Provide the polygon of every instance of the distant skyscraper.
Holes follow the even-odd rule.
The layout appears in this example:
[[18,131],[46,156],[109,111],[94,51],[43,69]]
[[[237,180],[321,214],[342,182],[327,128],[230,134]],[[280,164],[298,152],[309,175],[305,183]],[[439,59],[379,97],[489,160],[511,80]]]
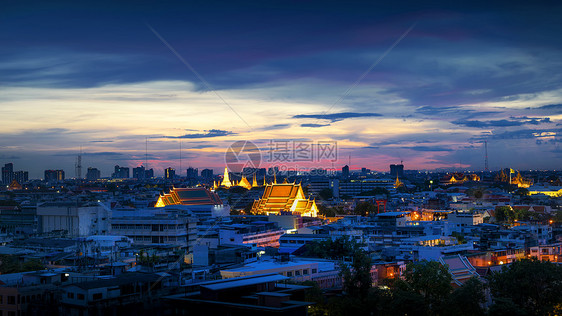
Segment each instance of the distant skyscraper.
[[165,173],[165,178],[168,179],[174,179],[175,177],[175,170],[173,168],[169,167],[164,170],[165,171],[164,175]]
[[130,173],[129,172],[129,168],[127,167],[121,167],[118,165],[117,164],[114,168],[114,173],[112,174],[112,178],[129,178]]
[[20,184],[24,183],[28,181],[28,172],[26,171],[17,171],[13,173],[14,175],[14,179]]
[[44,180],[47,182],[52,182],[63,181],[65,178],[65,174],[64,170],[45,170],[44,175]]
[[206,180],[208,180],[213,179],[214,175],[214,171],[211,169],[203,169],[201,172],[201,176]]
[[198,168],[189,167],[186,173],[187,179],[197,179],[199,175]]
[[86,179],[90,181],[94,181],[100,179],[101,177],[101,173],[99,169],[90,167],[87,170]]
[[146,172],[145,167],[141,165],[141,166],[134,168],[133,169],[133,178],[138,179],[145,179],[146,177]]
[[1,168],[2,174],[2,183],[5,185],[10,185],[14,178],[13,169],[13,163],[8,163],[3,167]]
[[390,167],[390,173],[391,177],[398,177],[402,178],[404,175],[404,165],[402,164],[391,164]]
[[348,178],[350,173],[350,170],[348,165],[345,165],[342,169],[342,177],[344,178]]
[[145,174],[147,179],[153,178],[154,176],[154,171],[152,168],[150,169],[145,170]]
[[361,169],[361,173],[364,174],[368,174],[372,171],[370,169],[362,167],[364,168]]

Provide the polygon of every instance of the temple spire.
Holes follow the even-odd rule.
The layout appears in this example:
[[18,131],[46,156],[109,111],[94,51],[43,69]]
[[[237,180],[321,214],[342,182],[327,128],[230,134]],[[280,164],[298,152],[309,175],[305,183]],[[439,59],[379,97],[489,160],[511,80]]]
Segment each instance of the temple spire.
[[228,168],[226,167],[225,167],[223,179],[221,185],[222,186],[227,187],[225,188],[229,188],[233,185],[232,184],[229,178]]

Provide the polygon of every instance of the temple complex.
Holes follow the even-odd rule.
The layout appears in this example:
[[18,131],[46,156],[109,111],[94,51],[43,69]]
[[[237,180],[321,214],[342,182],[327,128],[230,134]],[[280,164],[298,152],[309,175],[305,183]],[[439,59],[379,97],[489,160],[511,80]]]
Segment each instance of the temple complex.
[[456,173],[451,173],[444,176],[440,181],[441,184],[444,185],[456,184],[460,184],[471,181],[477,182],[481,180],[479,176],[475,174],[466,174],[458,172],[454,172]]
[[198,187],[196,188],[172,188],[169,193],[164,194],[159,196],[157,203],[156,202],[155,207],[163,207],[169,205],[221,205],[223,204],[221,200],[217,194],[202,187]]
[[507,182],[511,184],[515,184],[520,188],[528,188],[533,184],[532,180],[529,180],[522,177],[519,171],[517,171],[517,173],[515,177],[510,177],[511,173],[515,173],[514,169],[509,169],[509,174],[508,174],[502,169],[500,173],[495,177],[495,181],[498,182]]
[[283,182],[282,184],[267,184],[263,195],[261,199],[254,201],[252,208],[252,213],[263,213],[268,215],[286,213],[297,214],[304,216],[316,217],[318,212],[315,200],[311,200],[305,197],[301,184]]

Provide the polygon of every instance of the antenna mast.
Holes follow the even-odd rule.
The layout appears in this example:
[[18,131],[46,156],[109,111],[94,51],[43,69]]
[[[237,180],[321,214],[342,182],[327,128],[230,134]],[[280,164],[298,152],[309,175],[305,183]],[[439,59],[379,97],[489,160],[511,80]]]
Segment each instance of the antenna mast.
[[488,159],[488,155],[487,140],[484,141],[485,147],[485,171],[489,171]]
[[77,179],[81,179],[82,171],[81,159],[82,151],[82,146],[80,146],[80,152],[78,156],[77,157],[75,165],[75,175]]
[[179,174],[181,178],[182,170],[182,140],[180,137],[179,148]]

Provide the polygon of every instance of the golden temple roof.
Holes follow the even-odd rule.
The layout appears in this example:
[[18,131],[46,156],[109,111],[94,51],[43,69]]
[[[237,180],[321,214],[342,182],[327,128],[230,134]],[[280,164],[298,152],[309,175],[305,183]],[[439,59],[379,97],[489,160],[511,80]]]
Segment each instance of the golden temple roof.
[[169,205],[221,205],[222,202],[217,194],[202,187],[195,188],[172,188],[169,193],[160,196],[155,206],[156,207],[163,207]]
[[253,202],[252,212],[256,213],[277,214],[284,212],[289,212],[295,214],[299,214],[302,216],[306,216],[317,217],[317,207],[314,200],[307,199],[305,196],[300,184],[290,183],[285,183],[281,184],[270,184],[266,185],[262,198]]

